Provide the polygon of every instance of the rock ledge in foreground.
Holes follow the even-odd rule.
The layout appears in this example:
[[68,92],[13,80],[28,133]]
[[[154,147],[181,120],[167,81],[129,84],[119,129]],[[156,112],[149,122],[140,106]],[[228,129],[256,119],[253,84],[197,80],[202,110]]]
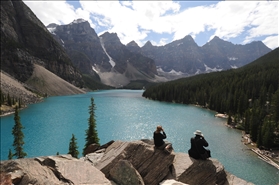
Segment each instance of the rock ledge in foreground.
[[10,180],[16,185],[38,185],[42,184],[47,185],[78,185],[82,184],[91,185],[132,185],[175,185],[182,184],[200,185],[204,184],[211,185],[253,185],[225,171],[223,166],[217,159],[212,159],[205,161],[194,160],[184,153],[174,153],[168,154],[161,150],[155,149],[152,140],[142,140],[129,142],[121,141],[111,142],[100,150],[90,153],[79,159],[74,158],[70,155],[49,156],[43,157],[21,159],[1,161],[1,184],[4,184],[5,179]]

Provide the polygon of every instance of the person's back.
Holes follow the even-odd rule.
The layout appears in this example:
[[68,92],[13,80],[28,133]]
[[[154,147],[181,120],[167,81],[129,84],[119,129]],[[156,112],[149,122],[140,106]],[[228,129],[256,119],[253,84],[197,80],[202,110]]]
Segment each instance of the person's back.
[[163,133],[156,131],[158,130],[154,131],[153,135],[154,143],[156,147],[159,147],[165,144],[166,143],[162,140],[165,139],[166,137],[166,136],[165,132],[161,132]]
[[208,146],[208,142],[204,139],[203,134],[202,135],[201,131],[197,130],[195,133],[194,131],[195,137],[192,137],[190,141],[191,143],[191,147],[188,151],[189,156],[195,159],[206,159],[210,157],[211,157],[210,150],[203,148]]
[[166,140],[166,134],[163,129],[162,126],[158,125],[156,129],[153,134],[153,138],[155,147],[159,149],[161,149],[169,153],[171,153],[172,149],[172,147],[171,143],[166,144],[164,141],[165,138]]

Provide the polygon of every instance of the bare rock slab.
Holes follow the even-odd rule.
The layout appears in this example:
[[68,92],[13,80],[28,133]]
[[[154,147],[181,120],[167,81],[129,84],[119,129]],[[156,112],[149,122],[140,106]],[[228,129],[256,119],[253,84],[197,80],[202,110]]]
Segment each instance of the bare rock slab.
[[127,142],[121,141],[116,141],[109,146],[106,150],[102,159],[97,162],[96,167],[103,172],[108,179],[110,176],[110,170],[121,160],[125,160],[129,161],[132,165],[138,172],[140,174],[146,185],[151,185],[158,184],[166,177],[173,162],[175,157],[174,153],[168,154],[165,153],[161,150],[155,149],[154,146],[142,141]]
[[237,177],[226,172],[223,165],[219,161],[215,159],[203,160],[196,160],[190,157],[185,153],[175,153],[175,159],[173,164],[173,168],[167,178],[173,179],[172,178],[180,182],[193,185],[235,185],[252,185],[252,183],[247,182]]
[[15,160],[10,160],[1,162],[1,166],[3,166],[4,172],[11,175],[13,183],[19,185],[25,185],[29,184],[36,185],[74,185],[99,185],[101,184],[106,185],[110,185],[112,184],[105,176],[102,172],[93,166],[89,162],[85,162],[72,157],[71,155],[65,155],[63,156],[51,156],[35,158],[30,158]]
[[125,185],[144,185],[144,182],[142,178],[138,172],[132,165],[129,161],[125,160],[120,160],[110,171],[110,176],[112,180],[118,184]]

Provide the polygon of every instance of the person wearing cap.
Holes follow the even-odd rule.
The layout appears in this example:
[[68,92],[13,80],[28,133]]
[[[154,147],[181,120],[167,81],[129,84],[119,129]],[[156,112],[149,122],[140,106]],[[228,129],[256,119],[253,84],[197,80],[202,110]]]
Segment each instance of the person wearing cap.
[[194,131],[195,137],[192,137],[190,141],[191,143],[191,147],[188,151],[189,156],[195,159],[200,159],[205,160],[210,157],[211,157],[211,153],[210,150],[204,148],[204,147],[208,147],[208,143],[205,139],[201,131],[199,130]]
[[165,143],[164,140],[165,139],[167,138],[166,133],[165,134],[164,130],[161,125],[158,125],[156,129],[153,134],[154,144],[156,148],[161,149],[167,152],[167,153],[171,153],[172,149],[172,147],[171,143]]

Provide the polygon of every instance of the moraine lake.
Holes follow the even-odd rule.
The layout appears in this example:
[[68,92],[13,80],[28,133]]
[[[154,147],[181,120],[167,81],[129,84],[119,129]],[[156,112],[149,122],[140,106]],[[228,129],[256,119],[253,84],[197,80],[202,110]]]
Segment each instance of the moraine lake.
[[[241,142],[241,131],[225,127],[226,119],[217,118],[214,116],[215,112],[190,105],[186,105],[154,101],[146,99],[141,96],[143,92],[142,90],[105,90],[83,94],[67,96],[59,96],[46,98],[44,102],[30,105],[19,113],[22,125],[25,127],[24,131],[24,150],[27,154],[28,158],[47,155],[66,154],[68,151],[68,146],[73,133],[77,139],[77,143],[80,154],[80,158],[85,142],[85,131],[88,127],[88,121],[89,115],[88,110],[90,103],[90,98],[93,96],[96,110],[95,113],[98,135],[100,139],[100,144],[104,144],[112,140],[122,140],[127,141],[145,139],[152,139],[153,133],[157,125],[162,125],[167,135],[167,140],[172,143],[175,152],[182,152],[186,153],[190,147],[190,138],[194,136],[193,132],[198,129],[202,131],[205,137],[208,142],[212,157],[217,159],[224,165],[225,170],[245,180],[253,183],[257,185],[276,185],[279,181],[279,170],[261,160]],[[14,124],[14,115],[1,117],[1,160],[7,160],[9,149],[13,149],[12,142],[13,144],[12,128]]]

